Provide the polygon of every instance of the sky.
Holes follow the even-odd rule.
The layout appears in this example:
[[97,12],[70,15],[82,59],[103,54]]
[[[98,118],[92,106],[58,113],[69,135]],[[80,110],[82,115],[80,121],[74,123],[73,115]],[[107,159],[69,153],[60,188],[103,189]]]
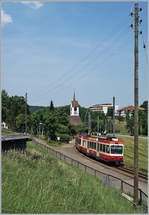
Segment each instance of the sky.
[[[27,91],[28,95],[28,101],[29,105],[38,105],[45,106],[49,105],[52,99],[55,106],[61,106],[70,104],[75,90],[76,98],[82,106],[88,107],[95,104],[107,103],[111,103],[114,95],[116,99],[116,104],[120,107],[134,104],[134,80],[134,58],[134,38],[133,31],[130,26],[134,19],[129,15],[133,8],[133,2],[127,2],[67,2],[63,3],[57,2],[24,1],[19,3],[9,1],[2,4],[1,16],[2,22],[2,88],[5,89],[10,96],[15,95],[24,96]],[[141,34],[139,37],[139,102],[140,104],[147,99],[147,64],[146,49],[143,49],[143,44]],[[147,1],[139,3],[142,10],[140,14],[142,22],[139,28],[142,30],[145,44],[147,40]]]

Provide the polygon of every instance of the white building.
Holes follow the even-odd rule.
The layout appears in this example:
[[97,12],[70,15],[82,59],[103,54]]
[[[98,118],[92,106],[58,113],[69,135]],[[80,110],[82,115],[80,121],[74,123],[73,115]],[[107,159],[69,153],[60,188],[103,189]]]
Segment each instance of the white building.
[[[106,115],[108,111],[108,109],[113,107],[114,106],[110,103],[107,103],[103,104],[97,104],[90,107],[90,110],[94,112],[102,112]],[[118,105],[115,105],[115,114],[116,114],[118,109]]]
[[6,123],[4,122],[1,123],[1,128],[9,129],[8,128],[8,127]]

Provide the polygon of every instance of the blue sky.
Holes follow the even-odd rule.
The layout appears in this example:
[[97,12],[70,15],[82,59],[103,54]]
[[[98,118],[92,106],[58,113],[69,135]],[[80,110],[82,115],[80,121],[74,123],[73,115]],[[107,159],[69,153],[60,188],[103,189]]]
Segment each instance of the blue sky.
[[[89,106],[94,104],[112,102],[112,97],[116,96],[116,103],[121,107],[127,105],[133,104],[133,32],[129,27],[132,22],[132,18],[128,15],[132,11],[133,2],[117,2],[71,3],[53,3],[51,2],[43,4],[37,1],[27,4],[23,3],[6,3],[2,5],[3,15],[2,38],[2,66],[3,70],[2,79],[2,87],[11,95],[24,95],[28,92],[28,101],[30,105],[49,105],[51,98],[56,106],[69,104],[72,98],[74,90],[81,106]],[[145,52],[142,47],[142,40],[139,36],[139,97],[140,103],[147,99],[147,61]],[[143,10],[140,14],[143,21],[141,27],[145,42],[147,37],[147,6],[146,2],[141,2],[140,5]]]

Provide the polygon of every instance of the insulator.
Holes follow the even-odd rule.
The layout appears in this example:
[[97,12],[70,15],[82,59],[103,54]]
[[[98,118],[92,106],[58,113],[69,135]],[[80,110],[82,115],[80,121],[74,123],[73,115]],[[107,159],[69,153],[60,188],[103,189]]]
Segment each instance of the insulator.
[[142,19],[140,19],[140,23],[142,23]]
[[146,48],[146,45],[144,43],[143,48]]
[[133,24],[131,24],[130,27],[133,28]]
[[133,12],[131,12],[130,15],[133,16]]
[[140,31],[140,34],[142,34],[142,31]]
[[142,11],[142,8],[140,8],[140,11]]

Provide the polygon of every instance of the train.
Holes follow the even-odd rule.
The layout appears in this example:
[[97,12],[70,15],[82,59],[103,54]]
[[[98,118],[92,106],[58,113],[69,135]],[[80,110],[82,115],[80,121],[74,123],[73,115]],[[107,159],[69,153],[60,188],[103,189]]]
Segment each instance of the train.
[[93,157],[98,160],[101,161],[105,162],[109,164],[119,165],[123,165],[124,159],[124,142],[120,141],[118,138],[111,136],[99,136],[101,135],[96,136],[94,135],[80,134],[75,137],[75,145],[78,150],[79,151],[86,155],[90,157]]

